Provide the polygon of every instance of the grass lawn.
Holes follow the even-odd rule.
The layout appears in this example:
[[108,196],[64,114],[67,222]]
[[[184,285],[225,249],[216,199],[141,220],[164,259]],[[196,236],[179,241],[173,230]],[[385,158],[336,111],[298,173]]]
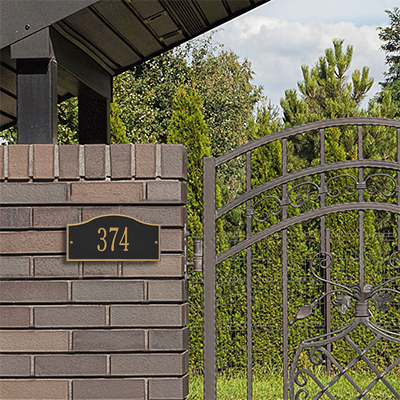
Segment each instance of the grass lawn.
[[[253,400],[281,400],[283,391],[282,388],[282,377],[278,374],[267,374],[253,377]],[[218,394],[218,400],[245,400],[247,383],[245,377],[238,377],[230,378],[222,376],[217,380]],[[334,386],[330,392],[338,400],[350,400],[356,397],[358,393],[343,376]],[[399,399],[387,389],[382,382],[378,382],[372,390],[367,394],[370,400],[392,400]],[[190,389],[189,400],[202,400],[203,386],[202,376],[196,375],[191,375],[190,380]],[[352,375],[352,377],[362,390],[367,387],[374,377],[364,374],[362,375]],[[400,375],[390,374],[389,381],[396,390],[400,393]],[[310,399],[318,392],[316,384],[310,383],[306,386],[310,391]],[[323,383],[327,383],[332,377],[324,375],[318,375],[318,377]],[[329,399],[326,395],[319,398],[322,400]],[[305,399],[305,393],[298,398]],[[297,390],[301,388],[297,387]]]

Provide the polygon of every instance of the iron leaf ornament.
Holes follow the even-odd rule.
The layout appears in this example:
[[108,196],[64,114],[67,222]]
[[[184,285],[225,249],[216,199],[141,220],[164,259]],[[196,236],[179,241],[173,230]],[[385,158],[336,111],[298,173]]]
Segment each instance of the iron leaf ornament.
[[[319,270],[325,270],[331,267],[334,258],[331,253],[322,252],[313,256],[310,265],[310,269],[313,275],[316,279],[337,288],[326,293],[324,293],[310,304],[301,306],[297,312],[294,318],[289,324],[292,325],[299,320],[304,319],[310,316],[315,305],[328,295],[336,295],[332,302],[333,306],[338,307],[341,314],[345,314],[351,306],[351,299],[355,300],[355,312],[354,317],[369,317],[369,310],[368,306],[369,300],[373,299],[375,307],[383,312],[387,312],[387,306],[394,298],[393,294],[399,295],[400,291],[387,286],[387,284],[400,279],[400,275],[392,278],[375,287],[371,284],[367,284],[362,287],[359,283],[353,285],[349,287],[326,279],[318,275],[314,267],[315,261],[318,260]],[[389,256],[389,264],[394,268],[398,269],[400,252],[397,251]]]
[[386,312],[387,310],[387,303],[390,303],[393,299],[394,298],[392,295],[385,293],[381,292],[373,296],[374,303],[376,308],[380,309],[381,311]]
[[297,321],[301,319],[304,319],[311,315],[313,308],[319,301],[319,298],[315,300],[310,304],[301,306],[297,313],[295,317],[289,324],[292,325]]
[[347,310],[350,308],[351,304],[351,297],[348,295],[338,295],[337,294],[336,299],[333,300],[332,303],[334,306],[339,306],[339,310],[342,314],[346,314]]

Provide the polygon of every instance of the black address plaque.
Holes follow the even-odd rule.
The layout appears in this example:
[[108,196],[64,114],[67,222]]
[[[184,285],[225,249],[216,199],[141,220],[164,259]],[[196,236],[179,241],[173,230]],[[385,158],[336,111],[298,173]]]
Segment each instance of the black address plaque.
[[112,215],[103,215],[81,223],[67,225],[67,261],[160,261],[160,225],[144,223],[128,216],[110,214]]

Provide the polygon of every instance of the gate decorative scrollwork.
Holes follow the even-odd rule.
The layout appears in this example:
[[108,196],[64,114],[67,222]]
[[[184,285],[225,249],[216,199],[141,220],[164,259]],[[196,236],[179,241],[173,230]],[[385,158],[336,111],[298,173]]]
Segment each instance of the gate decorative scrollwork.
[[[298,311],[294,319],[290,322],[291,326],[297,321],[308,317],[311,313],[313,308],[324,298],[329,295],[337,296],[332,302],[334,306],[340,307],[340,313],[345,314],[351,306],[351,299],[355,301],[354,317],[349,324],[339,330],[305,340],[299,345],[292,362],[290,376],[290,398],[298,400],[303,393],[306,397],[310,394],[306,387],[308,382],[307,375],[320,389],[312,399],[319,399],[324,393],[331,399],[336,399],[330,392],[330,388],[344,376],[360,395],[356,398],[367,398],[369,392],[380,380],[396,398],[400,400],[400,394],[384,376],[400,364],[400,356],[382,372],[368,359],[367,354],[377,343],[383,339],[393,343],[400,344],[400,334],[382,329],[370,321],[369,301],[373,300],[375,307],[385,312],[387,308],[387,304],[393,300],[394,295],[400,295],[400,291],[387,286],[397,280],[400,280],[400,275],[392,278],[374,287],[368,284],[361,287],[360,283],[355,284],[350,287],[328,280],[318,275],[314,267],[315,260],[319,258],[319,267],[323,270],[329,269],[333,264],[333,256],[329,253],[320,253],[314,255],[310,263],[310,269],[314,277],[318,280],[337,288],[327,293],[324,293],[310,304],[302,306]],[[312,365],[317,366],[323,364],[327,358],[337,368],[337,373],[328,383],[322,383],[311,369],[297,368],[300,357],[304,349],[309,349],[308,357]],[[357,355],[344,366],[326,349],[327,344],[332,344],[344,338]],[[376,377],[365,389],[360,388],[348,372],[362,359]],[[351,338],[351,333],[361,324],[376,336],[361,350]],[[399,258],[400,252],[396,251],[388,258],[389,265],[393,268],[400,268]],[[296,392],[295,386],[300,387]]]
[[[252,310],[254,306],[252,295],[252,258],[254,245],[279,233],[281,282],[283,400],[306,398],[336,400],[334,387],[340,380],[346,380],[356,392],[354,399],[372,400],[371,391],[377,384],[382,385],[394,399],[400,400],[399,389],[389,382],[388,375],[400,366],[400,356],[390,361],[381,372],[368,353],[382,342],[400,346],[400,333],[391,331],[378,324],[370,314],[370,308],[380,313],[393,308],[393,302],[399,303],[398,277],[400,248],[400,121],[377,118],[342,118],[315,122],[286,129],[255,140],[217,158],[211,157],[204,158],[203,203],[204,267],[204,400],[217,400],[216,381],[217,377],[216,280],[217,266],[239,254],[243,254],[246,292],[246,309],[247,399],[252,399],[252,381],[253,333]],[[293,319],[289,320],[289,290],[288,229],[298,224],[305,224],[315,220],[319,225],[319,251],[314,252],[309,267],[310,275],[324,287],[309,304],[301,305]],[[330,250],[326,218],[344,212],[351,212],[357,224],[358,280],[353,277],[347,282],[335,279],[334,268],[336,261]],[[371,213],[388,213],[396,226],[393,235],[396,241],[385,254],[387,266],[392,272],[389,278],[371,280],[365,274],[365,257],[367,253],[364,234],[365,220]],[[293,352],[289,348],[289,332],[295,328],[298,321],[307,319],[322,302],[329,321],[331,305],[340,311],[344,324],[332,331],[325,326],[325,334],[303,339]],[[245,187],[243,192],[219,208],[216,207],[217,168],[239,157],[244,163]],[[396,142],[395,159],[364,159],[364,126],[381,126],[391,128]],[[281,164],[281,174],[252,188],[252,152],[279,141]],[[353,126],[357,157],[344,161],[327,162],[325,148],[326,129],[339,129]],[[306,132],[319,137],[319,160],[300,170],[288,166],[288,144],[291,139]],[[216,236],[216,221],[236,209],[244,209],[245,231],[238,241],[217,255]],[[365,387],[356,381],[351,373],[358,362],[362,362],[373,377]],[[343,340],[349,350],[349,356],[345,363],[337,358],[333,347]],[[323,364],[332,367],[333,374],[328,373],[324,383],[313,371]],[[361,345],[353,336],[360,329],[366,330],[370,336],[366,344]],[[302,365],[305,355],[311,368]],[[349,311],[354,305],[354,316],[349,316]],[[309,383],[314,385],[311,391]]]
[[[354,176],[349,174],[342,174],[334,176],[327,180],[326,184],[321,186],[314,182],[309,181],[300,183],[295,185],[288,190],[286,198],[280,198],[273,195],[267,195],[256,201],[252,207],[248,211],[257,222],[264,222],[268,220],[269,215],[277,215],[282,212],[283,206],[290,206],[296,208],[300,208],[307,202],[315,202],[321,199],[321,195],[325,195],[330,198],[337,198],[341,195],[345,195],[350,196],[355,194],[359,191],[362,191],[369,195],[376,195],[380,193],[387,199],[400,190],[395,180],[392,175],[381,173],[376,173],[367,176],[363,182],[358,182]],[[296,195],[296,189],[309,187],[308,193]],[[337,180],[345,180],[345,184],[340,187],[332,185]],[[374,182],[373,178],[381,178],[382,182]],[[265,209],[265,203],[269,201],[273,203]],[[263,210],[258,210],[258,206],[264,206]]]

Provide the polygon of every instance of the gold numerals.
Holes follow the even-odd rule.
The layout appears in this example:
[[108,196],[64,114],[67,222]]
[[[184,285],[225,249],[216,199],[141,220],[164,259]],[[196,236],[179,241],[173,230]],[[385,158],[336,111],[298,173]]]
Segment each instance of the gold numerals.
[[[101,252],[105,251],[106,250],[109,243],[111,240],[111,251],[114,252],[115,248],[115,244],[119,230],[119,228],[115,227],[110,227],[108,233],[113,234],[111,239],[107,243],[107,232],[105,228],[99,228],[98,230],[98,234],[102,236],[99,238],[102,243],[98,245],[97,246],[97,250]],[[128,235],[127,227],[125,227],[121,238],[119,242],[118,243],[119,246],[124,247],[123,251],[128,251],[128,245],[129,247],[128,239],[127,235]]]

